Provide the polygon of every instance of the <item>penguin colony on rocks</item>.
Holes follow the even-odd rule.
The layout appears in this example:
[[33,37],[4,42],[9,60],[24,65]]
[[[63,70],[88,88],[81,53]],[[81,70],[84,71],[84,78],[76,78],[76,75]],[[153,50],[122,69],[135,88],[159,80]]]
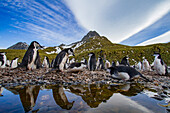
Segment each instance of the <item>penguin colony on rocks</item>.
[[75,62],[75,58],[70,59],[69,61],[69,56],[74,56],[74,54],[73,49],[69,48],[63,49],[50,63],[49,58],[45,55],[42,65],[41,63],[38,49],[43,47],[38,43],[39,42],[33,41],[28,48],[24,56],[20,65],[18,65],[18,59],[20,58],[15,58],[11,61],[7,60],[6,53],[2,52],[0,52],[0,68],[10,67],[11,68],[16,68],[20,67],[22,68],[26,68],[26,70],[32,70],[40,68],[52,68],[50,72],[54,70],[64,72],[64,70],[70,70],[66,72],[73,72],[82,71],[85,69],[87,69],[91,71],[100,70],[105,70],[110,73],[111,76],[116,79],[127,80],[135,79],[136,78],[140,77],[146,80],[147,81],[149,81],[146,77],[139,72],[140,71],[152,71],[153,68],[156,72],[156,73],[160,75],[164,75],[168,74],[168,71],[167,66],[164,62],[159,53],[154,53],[155,58],[153,63],[152,64],[152,70],[149,63],[145,57],[143,57],[143,61],[141,63],[139,60],[138,64],[135,60],[136,65],[132,67],[130,67],[129,61],[129,57],[125,56],[126,57],[122,58],[121,62],[117,61],[116,62],[112,61],[112,65],[106,58],[107,57],[98,56],[100,57],[96,58],[96,55],[92,52],[88,54],[89,57],[87,61],[83,56],[81,62]]

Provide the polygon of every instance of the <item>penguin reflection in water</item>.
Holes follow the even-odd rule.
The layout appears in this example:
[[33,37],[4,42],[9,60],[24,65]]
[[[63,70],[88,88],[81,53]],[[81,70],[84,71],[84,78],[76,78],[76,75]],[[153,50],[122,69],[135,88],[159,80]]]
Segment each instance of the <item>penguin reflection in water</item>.
[[140,77],[144,78],[146,81],[151,81],[145,77],[139,72],[135,69],[131,67],[125,66],[114,66],[116,67],[111,67],[106,70],[111,74],[111,76],[114,78],[124,80],[130,80]]
[[69,102],[66,95],[65,96],[64,87],[62,86],[54,86],[56,87],[52,87],[53,96],[56,103],[58,105],[63,109],[71,110],[70,109],[72,108],[75,101]]
[[22,60],[22,62],[19,67],[27,67],[25,68],[29,70],[33,69],[37,69],[41,67],[41,63],[39,54],[38,49],[38,48],[42,48],[42,47],[38,42],[34,41],[32,42],[31,43],[26,52]]
[[51,71],[58,69],[56,70],[61,71],[63,72],[64,68],[64,66],[67,60],[70,55],[75,56],[73,50],[70,48],[68,48],[63,50],[56,56],[53,69]]

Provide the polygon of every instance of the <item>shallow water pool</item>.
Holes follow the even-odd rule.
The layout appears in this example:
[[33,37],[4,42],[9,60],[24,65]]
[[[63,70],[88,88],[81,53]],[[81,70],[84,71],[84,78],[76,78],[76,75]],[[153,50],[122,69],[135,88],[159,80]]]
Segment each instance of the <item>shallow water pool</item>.
[[152,92],[152,90],[144,88],[143,84],[135,83],[119,84],[105,85],[101,84],[79,85],[71,85],[67,86],[59,85],[36,85],[20,86],[5,88],[1,87],[1,91],[2,93],[0,97],[0,113],[8,113],[6,112],[15,113],[29,112],[48,113],[60,112],[69,113],[74,113],[78,112],[81,113],[85,112],[90,113],[164,113],[168,112],[167,108],[160,105],[165,105],[169,104],[164,101],[166,100],[158,100],[154,98],[151,98],[151,95],[155,95],[156,92]]

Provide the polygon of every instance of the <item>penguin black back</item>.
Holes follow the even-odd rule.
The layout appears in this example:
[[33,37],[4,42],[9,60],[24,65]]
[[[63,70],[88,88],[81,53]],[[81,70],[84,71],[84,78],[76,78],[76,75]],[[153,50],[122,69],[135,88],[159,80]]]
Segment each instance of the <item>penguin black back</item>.
[[94,53],[92,51],[89,55],[89,57],[88,66],[90,71],[94,71],[96,68],[96,58]]
[[4,58],[3,57],[5,53],[1,52],[0,53],[0,61],[3,63],[0,65],[4,65]]
[[[68,48],[63,50],[56,56],[54,64],[54,68],[58,69],[61,68],[58,66],[63,65],[62,67],[64,68],[64,65],[67,60],[67,59],[69,55],[73,55],[74,57],[74,53],[72,49],[70,48]],[[61,70],[62,70],[64,69],[59,69]]]
[[148,81],[151,81],[145,77],[139,72],[135,69],[131,67],[125,66],[116,66],[114,67],[110,67],[109,70],[110,68],[110,73],[111,75],[114,74],[117,76],[119,76],[118,73],[123,73],[121,72],[126,73],[127,73],[129,77],[129,79],[135,78],[134,77],[139,75],[141,77]]
[[122,60],[120,64],[120,65],[131,66],[129,64],[128,57],[125,56]]
[[[33,41],[33,43],[32,41],[26,52],[19,67],[24,67],[28,68],[28,64],[32,62],[33,58],[33,55],[36,54],[36,58],[33,60],[35,60],[34,63],[36,65],[36,69],[37,68],[41,67],[41,63],[39,54],[38,49],[38,48],[42,48],[42,47],[37,41]],[[36,50],[37,53],[35,53]],[[35,48],[35,52],[34,50]]]

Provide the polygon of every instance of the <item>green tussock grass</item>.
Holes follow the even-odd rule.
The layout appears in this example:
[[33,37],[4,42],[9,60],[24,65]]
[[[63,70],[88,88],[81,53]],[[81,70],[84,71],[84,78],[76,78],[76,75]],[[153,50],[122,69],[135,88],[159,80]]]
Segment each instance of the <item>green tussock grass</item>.
[[[145,46],[129,46],[118,44],[111,43],[106,37],[92,37],[82,45],[79,47],[75,49],[75,57],[76,61],[81,61],[82,57],[83,57],[88,60],[88,53],[93,52],[95,53],[97,58],[100,56],[110,61],[110,62],[115,61],[121,61],[121,60],[124,56],[128,55],[131,66],[132,65],[136,63],[131,59],[133,59],[137,62],[144,60],[141,58],[144,57],[151,63],[154,61],[154,56],[152,56],[155,51],[160,52],[162,56],[162,58],[167,65],[170,65],[170,54],[169,56],[170,48],[170,43],[160,44],[156,44]],[[10,60],[14,59],[15,57],[19,57],[19,62],[21,62],[26,50],[16,50],[4,49],[0,49],[0,52],[6,52],[7,58]],[[43,50],[39,50],[41,61],[43,61],[45,55],[46,56],[47,56],[51,62],[57,55],[56,53],[52,54],[48,54],[44,53],[47,52],[56,51],[55,47],[49,47]],[[100,52],[102,49],[102,53]],[[70,57],[70,59],[72,58],[74,57]],[[63,49],[62,47],[61,49]]]

